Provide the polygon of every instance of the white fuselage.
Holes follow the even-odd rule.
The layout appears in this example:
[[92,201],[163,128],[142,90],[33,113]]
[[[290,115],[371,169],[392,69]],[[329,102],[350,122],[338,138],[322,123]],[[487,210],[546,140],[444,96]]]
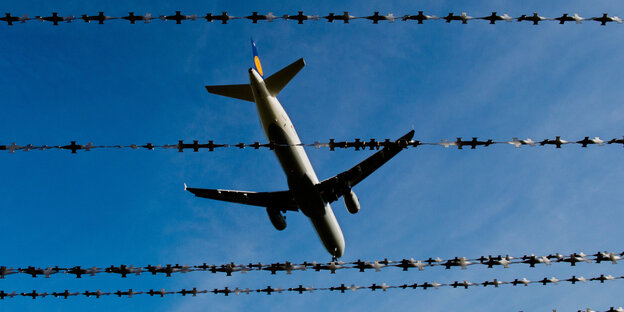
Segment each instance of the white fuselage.
[[253,68],[249,72],[251,86],[262,126],[269,141],[277,144],[274,151],[287,177],[289,187],[301,211],[309,218],[322,242],[329,253],[338,258],[342,256],[345,248],[344,236],[329,204],[323,201],[315,186],[319,181],[310,162],[291,121],[279,101],[268,91],[262,78]]

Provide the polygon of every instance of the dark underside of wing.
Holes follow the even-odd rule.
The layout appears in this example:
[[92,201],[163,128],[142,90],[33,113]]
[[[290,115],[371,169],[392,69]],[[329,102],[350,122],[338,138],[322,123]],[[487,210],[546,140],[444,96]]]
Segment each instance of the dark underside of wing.
[[342,196],[347,193],[355,186],[379,168],[405,148],[403,145],[412,139],[414,134],[414,129],[394,142],[394,144],[386,146],[381,150],[372,155],[352,168],[333,177],[325,180],[317,184],[317,189],[321,195],[324,201],[330,203],[337,200]]
[[256,192],[213,189],[187,188],[185,189],[198,197],[243,204],[256,206],[276,208],[282,211],[298,211],[298,207],[290,191],[264,192]]

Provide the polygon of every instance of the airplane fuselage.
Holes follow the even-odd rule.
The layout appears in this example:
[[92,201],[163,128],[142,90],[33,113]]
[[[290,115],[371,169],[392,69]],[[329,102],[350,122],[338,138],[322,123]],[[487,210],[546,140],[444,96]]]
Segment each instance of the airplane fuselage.
[[322,199],[316,187],[319,182],[305,151],[290,119],[276,97],[269,92],[262,78],[255,69],[249,69],[250,83],[262,126],[269,141],[277,144],[274,151],[282,168],[286,175],[289,188],[292,193],[299,208],[311,221],[318,235],[328,252],[338,258],[342,256],[345,248],[344,236],[329,204]]

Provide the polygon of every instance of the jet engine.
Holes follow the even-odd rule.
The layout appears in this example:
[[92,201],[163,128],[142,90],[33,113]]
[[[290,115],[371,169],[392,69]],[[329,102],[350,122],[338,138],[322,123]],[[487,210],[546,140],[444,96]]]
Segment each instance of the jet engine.
[[285,219],[280,210],[275,208],[267,207],[266,211],[273,226],[279,231],[281,231],[285,229],[287,225]]
[[349,193],[344,194],[343,197],[344,202],[347,209],[349,213],[354,214],[358,213],[360,209],[360,206],[359,201],[355,193],[351,190],[350,189]]

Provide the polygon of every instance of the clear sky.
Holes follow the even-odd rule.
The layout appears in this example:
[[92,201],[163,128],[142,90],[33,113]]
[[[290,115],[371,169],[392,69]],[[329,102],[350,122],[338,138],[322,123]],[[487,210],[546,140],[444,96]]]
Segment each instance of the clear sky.
[[[319,22],[298,25],[292,21],[253,24],[243,19],[224,25],[200,20],[179,25],[155,20],[150,24],[111,21],[103,25],[76,22],[55,27],[35,21],[13,26],[0,25],[2,108],[0,116],[0,144],[68,144],[70,140],[100,144],[174,144],[181,139],[229,143],[265,141],[254,104],[208,94],[204,85],[246,83],[252,62],[249,38],[255,38],[265,72],[270,74],[302,56],[308,64],[278,96],[304,142],[360,138],[396,138],[413,128],[421,141],[476,137],[501,141],[516,137],[540,140],[558,135],[571,140],[597,136],[606,139],[623,136],[622,39],[624,25],[529,23],[450,23],[382,22],[354,21],[350,24]],[[288,228],[281,233],[273,229],[263,209],[201,199],[183,191],[183,182],[194,187],[273,191],[287,188],[285,177],[271,150],[229,149],[198,153],[161,150],[96,150],[74,154],[64,151],[0,153],[1,236],[3,240],[0,264],[12,267],[174,264],[330,261],[306,217],[288,212]],[[340,201],[332,205],[347,241],[343,261],[508,254],[512,255],[609,251],[623,251],[622,146],[515,148],[504,144],[475,150],[461,150],[427,146],[406,150],[355,188],[363,210],[351,216]],[[216,308],[227,311],[304,310],[488,310],[529,311],[599,309],[622,305],[623,281],[600,284],[543,286],[374,292],[221,296],[169,297],[38,299],[16,298],[0,302],[0,310],[103,310],[203,311]],[[226,11],[237,16],[258,12],[327,14],[346,10],[357,17],[378,11],[397,15],[425,13],[443,16],[451,12],[483,17],[495,11],[516,17],[535,12],[548,17],[577,12],[584,17],[624,14],[615,1],[480,1],[342,1],[235,1],[64,1],[3,1],[2,10],[18,15],[77,15],[104,11],[106,15],[187,13],[201,15]],[[69,275],[34,279],[24,275],[8,276],[0,285],[6,291],[32,291],[147,289],[294,287],[300,284],[322,287],[350,284],[475,281],[574,276],[624,275],[621,265],[600,264],[530,268],[521,265],[495,269],[444,270],[440,268],[404,273],[398,269],[361,273],[351,270],[332,275],[312,272],[271,275],[259,271],[228,277],[197,272],[171,277],[145,275],[122,278],[104,274],[76,279]],[[352,167],[372,153],[310,148],[307,153],[321,180]]]

